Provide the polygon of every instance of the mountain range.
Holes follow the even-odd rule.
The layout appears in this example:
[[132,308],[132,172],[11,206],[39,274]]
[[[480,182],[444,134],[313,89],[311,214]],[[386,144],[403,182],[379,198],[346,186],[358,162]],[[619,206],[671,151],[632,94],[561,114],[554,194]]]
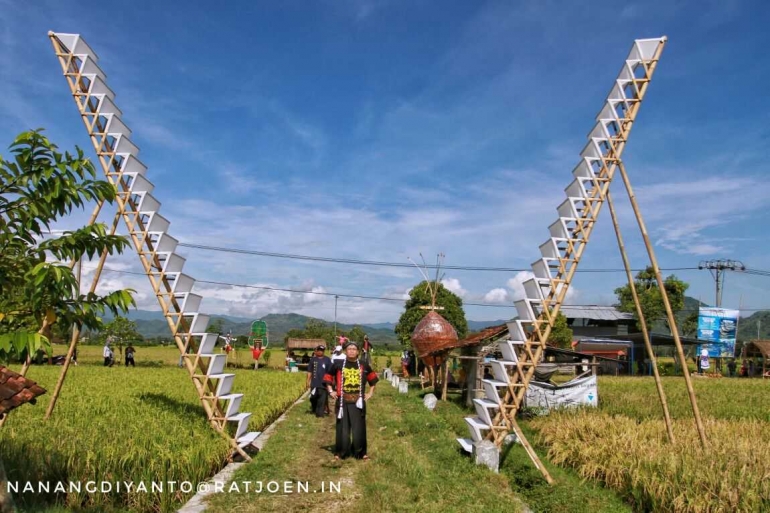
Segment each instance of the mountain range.
[[[292,329],[303,329],[309,320],[317,320],[331,325],[333,322],[293,313],[287,314],[270,314],[260,318],[267,323],[270,340],[274,343],[282,343],[287,332]],[[131,310],[126,317],[136,323],[138,332],[145,338],[169,338],[169,330],[167,322],[161,311]],[[394,330],[396,323],[374,323],[360,325],[375,345],[398,344]],[[235,336],[242,335],[248,335],[253,319],[226,315],[213,314],[209,325],[222,321],[221,329],[223,333],[231,333]],[[491,321],[468,321],[469,331],[478,331],[486,327],[505,323],[505,320],[493,320]],[[357,325],[339,323],[337,325],[340,331],[348,331]]]

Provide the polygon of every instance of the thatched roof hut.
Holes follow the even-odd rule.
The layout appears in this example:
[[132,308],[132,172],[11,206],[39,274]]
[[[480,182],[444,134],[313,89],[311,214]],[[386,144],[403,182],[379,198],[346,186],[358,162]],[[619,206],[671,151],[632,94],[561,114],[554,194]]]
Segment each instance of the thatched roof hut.
[[411,337],[412,344],[416,351],[418,356],[428,365],[439,365],[443,360],[445,356],[441,354],[444,350],[455,346],[458,341],[457,333],[453,326],[445,319],[440,315],[434,311],[430,311],[417,325],[414,330]]

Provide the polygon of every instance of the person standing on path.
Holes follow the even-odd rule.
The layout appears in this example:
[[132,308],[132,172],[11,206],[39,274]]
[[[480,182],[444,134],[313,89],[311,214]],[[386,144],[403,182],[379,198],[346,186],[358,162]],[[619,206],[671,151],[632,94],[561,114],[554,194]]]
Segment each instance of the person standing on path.
[[325,345],[320,345],[315,348],[314,356],[309,360],[308,369],[307,385],[310,390],[310,398],[311,410],[315,413],[316,417],[320,418],[325,417],[327,401],[327,389],[324,382],[324,378],[326,374],[331,368],[332,364],[331,359],[324,355]]
[[103,348],[104,366],[112,367],[114,363],[114,354],[110,346],[111,342],[107,340]]
[[[366,413],[366,403],[371,397],[379,378],[369,365],[362,363],[358,358],[360,349],[355,341],[347,341],[344,347],[346,360],[335,361],[324,379],[329,394],[335,401],[336,425],[335,460],[343,459],[351,455],[358,459],[368,460],[365,417]],[[365,394],[365,389],[367,382],[370,387],[369,392]]]

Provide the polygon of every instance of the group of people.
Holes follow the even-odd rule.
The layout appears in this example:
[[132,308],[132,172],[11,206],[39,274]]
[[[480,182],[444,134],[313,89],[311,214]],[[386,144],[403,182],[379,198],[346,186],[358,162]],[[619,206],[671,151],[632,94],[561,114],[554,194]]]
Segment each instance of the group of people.
[[[108,339],[103,347],[104,367],[113,367],[115,360],[114,353],[111,347],[112,342]],[[132,344],[129,343],[124,352],[125,360],[125,365],[126,367],[130,366],[135,367],[135,361],[134,356],[136,351]]]
[[[341,336],[331,358],[324,355],[327,348],[323,345],[317,346],[308,364],[307,386],[310,390],[310,400],[312,412],[321,419],[332,412],[336,415],[334,459],[338,460],[352,456],[358,459],[367,460],[366,413],[366,403],[371,398],[378,380],[377,374],[373,371],[369,360],[370,346],[366,336],[363,345]],[[329,405],[329,397],[332,401],[332,410]]]

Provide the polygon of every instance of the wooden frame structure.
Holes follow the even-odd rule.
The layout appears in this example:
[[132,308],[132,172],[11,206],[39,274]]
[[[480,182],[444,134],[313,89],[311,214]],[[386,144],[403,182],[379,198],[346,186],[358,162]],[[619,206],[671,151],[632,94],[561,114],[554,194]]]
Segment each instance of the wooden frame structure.
[[[117,210],[111,228],[112,235],[122,218],[158,301],[212,427],[246,460],[251,460],[243,449],[254,441],[260,433],[247,431],[251,413],[238,412],[243,394],[231,393],[235,375],[224,372],[227,355],[214,353],[218,335],[206,332],[210,317],[198,312],[202,298],[191,291],[196,280],[182,272],[185,260],[175,252],[178,241],[168,234],[170,222],[158,213],[162,203],[152,195],[154,185],[146,178],[147,168],[137,157],[139,149],[130,139],[131,131],[121,119],[123,112],[114,104],[115,94],[106,84],[106,76],[97,63],[99,58],[80,35],[49,32],[50,40],[106,178],[117,188]],[[62,386],[79,334],[75,329],[64,366],[46,416],[50,416]],[[99,260],[91,290],[95,290],[107,256],[104,252]],[[102,202],[95,207],[88,224],[94,224],[103,206]]]
[[[558,206],[559,219],[549,227],[551,237],[540,248],[542,257],[532,264],[534,277],[524,283],[526,298],[515,303],[519,319],[508,324],[511,339],[499,344],[504,359],[493,361],[494,379],[483,380],[487,398],[474,400],[477,417],[466,417],[472,439],[457,439],[467,451],[486,438],[501,447],[510,431],[515,432],[533,462],[550,484],[553,480],[517,424],[516,415],[522,404],[537,364],[541,359],[553,326],[604,203],[609,203],[619,245],[639,317],[643,318],[609,189],[617,170],[622,176],[660,288],[680,359],[684,362],[685,358],[659,267],[621,157],[640,107],[667,40],[662,38],[636,40],[588,136],[589,140],[581,153],[581,161],[573,171],[574,179],[565,190],[568,198]],[[646,326],[642,320],[647,352],[652,361],[670,442],[674,441],[666,400],[660,381]],[[701,441],[705,447],[706,438],[688,371],[684,365],[684,376]]]

